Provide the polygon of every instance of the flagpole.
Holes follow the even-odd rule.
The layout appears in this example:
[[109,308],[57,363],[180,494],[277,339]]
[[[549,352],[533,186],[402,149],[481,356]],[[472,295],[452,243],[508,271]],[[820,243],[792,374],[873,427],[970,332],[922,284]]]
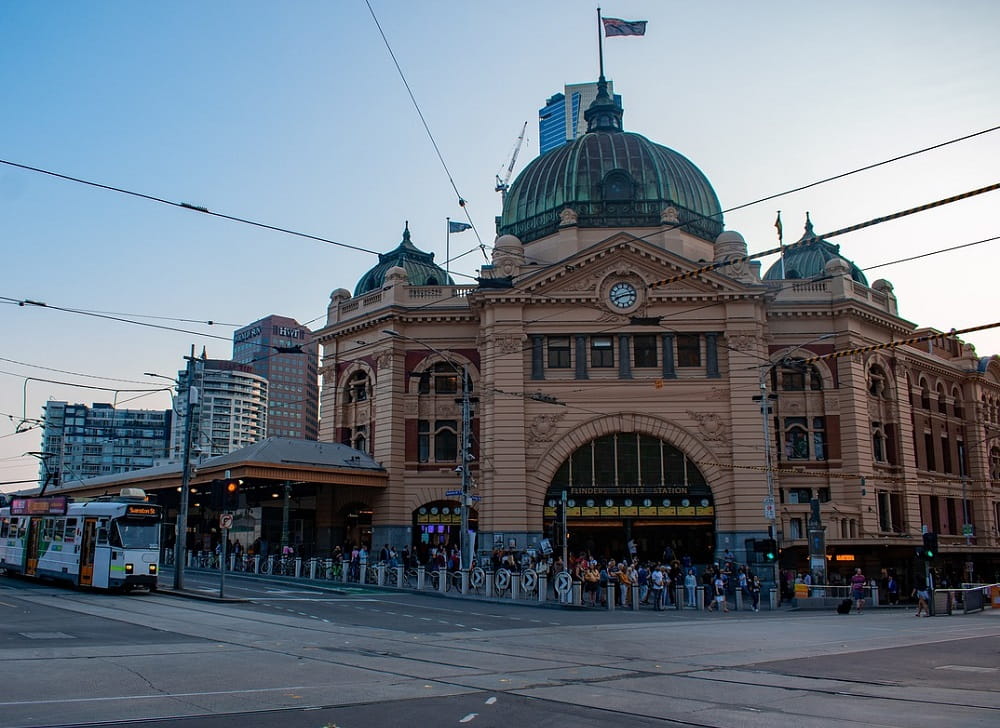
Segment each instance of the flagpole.
[[784,257],[783,234],[783,228],[780,216],[781,212],[780,209],[777,213],[777,217],[775,225],[778,233],[780,253],[780,278],[785,279],[785,264]]
[[603,58],[603,49],[601,13],[601,8],[597,7],[597,17],[598,21],[597,25],[598,29],[599,53],[599,78],[603,79],[604,75]]
[[445,262],[446,278],[446,282],[450,273],[449,269],[450,259],[450,229],[451,231],[450,217],[446,217],[446,258]]

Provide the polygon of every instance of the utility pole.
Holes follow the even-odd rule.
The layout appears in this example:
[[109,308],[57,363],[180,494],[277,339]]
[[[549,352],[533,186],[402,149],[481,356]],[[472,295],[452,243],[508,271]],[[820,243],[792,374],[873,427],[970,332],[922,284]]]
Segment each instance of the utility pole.
[[193,408],[198,395],[194,384],[195,362],[195,348],[192,343],[190,356],[186,357],[187,363],[186,370],[187,396],[185,422],[185,437],[182,455],[182,469],[180,498],[177,518],[174,551],[174,590],[184,589],[184,572],[186,553],[186,540],[189,503],[190,463],[192,444],[193,418]]
[[471,479],[470,475],[471,447],[471,408],[467,365],[463,365],[461,370],[462,384],[462,423],[461,462],[461,486],[460,527],[461,568],[470,569],[472,565],[472,559],[474,551],[469,531],[469,515]]

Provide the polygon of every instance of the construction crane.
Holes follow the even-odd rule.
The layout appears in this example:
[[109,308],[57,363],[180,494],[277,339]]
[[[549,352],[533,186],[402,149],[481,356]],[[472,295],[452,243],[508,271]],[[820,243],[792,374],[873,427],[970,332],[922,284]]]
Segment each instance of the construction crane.
[[517,139],[509,162],[502,178],[499,173],[496,176],[496,184],[495,191],[500,192],[502,204],[505,200],[506,193],[509,187],[509,181],[521,147],[523,143],[528,122],[526,120],[523,125],[519,136]]

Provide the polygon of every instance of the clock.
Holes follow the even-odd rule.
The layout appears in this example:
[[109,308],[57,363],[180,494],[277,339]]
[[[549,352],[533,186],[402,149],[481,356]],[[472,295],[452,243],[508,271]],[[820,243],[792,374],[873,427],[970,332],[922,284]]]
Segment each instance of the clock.
[[610,303],[614,306],[621,309],[626,309],[632,307],[636,303],[638,295],[636,289],[632,284],[625,282],[617,282],[610,289],[608,295]]

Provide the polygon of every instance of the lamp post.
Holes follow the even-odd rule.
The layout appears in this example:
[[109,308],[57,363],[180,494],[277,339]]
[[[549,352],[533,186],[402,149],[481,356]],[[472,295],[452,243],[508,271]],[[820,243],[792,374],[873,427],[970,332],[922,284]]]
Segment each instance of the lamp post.
[[[184,443],[182,457],[181,490],[175,532],[174,555],[174,576],[173,589],[178,590],[184,589],[184,572],[186,552],[187,524],[189,505],[189,487],[191,471],[190,460],[192,441],[192,431],[193,409],[197,396],[194,384],[194,369],[195,365],[194,346],[192,344],[191,355],[187,359],[186,372],[187,394]],[[169,379],[163,375],[146,372],[144,375]],[[180,383],[177,383],[179,391]]]
[[467,569],[472,566],[472,544],[469,535],[469,512],[471,479],[470,475],[471,449],[471,401],[467,366],[458,366],[448,355],[423,341],[403,334],[395,330],[386,329],[382,332],[391,337],[409,340],[437,354],[460,376],[462,384],[462,433],[460,451],[461,462],[459,466],[461,479],[460,532],[459,537],[462,568]]
[[[765,517],[768,522],[769,538],[777,543],[778,539],[772,454],[770,430],[770,401],[776,400],[776,395],[767,393],[767,380],[773,370],[780,364],[788,360],[793,353],[802,348],[823,340],[835,337],[835,333],[828,333],[796,346],[788,351],[777,361],[771,361],[759,367],[759,383],[760,395],[752,399],[760,400],[762,419],[762,424],[767,495],[764,502]],[[774,562],[773,573],[774,585],[778,587],[779,560],[776,552]],[[816,521],[815,527],[821,531],[822,527],[818,520],[819,513],[817,501],[814,517],[810,522]],[[814,539],[809,537],[808,542],[813,545]]]

